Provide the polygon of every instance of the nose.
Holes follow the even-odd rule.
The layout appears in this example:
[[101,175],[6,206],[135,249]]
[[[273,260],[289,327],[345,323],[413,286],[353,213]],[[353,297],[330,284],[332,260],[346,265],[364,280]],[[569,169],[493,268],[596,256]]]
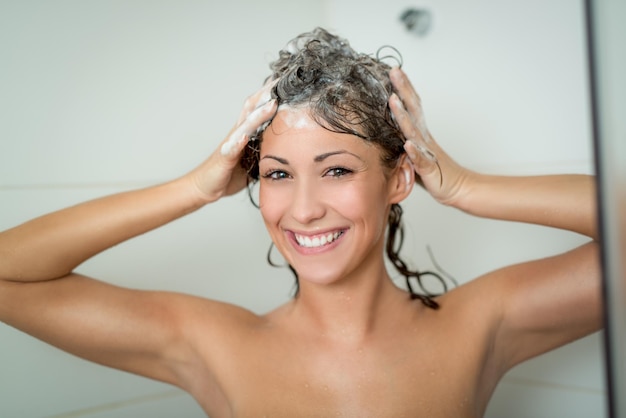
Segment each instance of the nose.
[[291,215],[298,223],[305,225],[320,219],[324,216],[326,211],[322,192],[314,180],[301,178],[296,183],[294,192],[292,196],[291,209]]

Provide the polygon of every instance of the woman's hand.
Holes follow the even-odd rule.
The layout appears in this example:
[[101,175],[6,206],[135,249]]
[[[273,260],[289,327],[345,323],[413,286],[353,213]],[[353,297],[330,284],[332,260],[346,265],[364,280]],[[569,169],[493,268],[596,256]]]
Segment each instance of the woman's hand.
[[475,216],[541,225],[572,231],[597,239],[597,225],[595,211],[595,181],[593,177],[582,175],[512,176],[485,175],[466,169],[458,164],[444,152],[432,138],[426,127],[419,97],[407,77],[400,69],[395,68],[390,71],[390,77],[396,93],[391,96],[389,101],[390,107],[399,126],[406,138],[405,149],[419,177],[417,181],[439,202],[455,207]]
[[406,139],[404,147],[415,169],[417,176],[416,180],[440,203],[455,206],[462,196],[466,187],[471,172],[459,165],[443,151],[433,139],[427,129],[420,99],[407,76],[400,68],[394,68],[389,73],[395,92],[390,98],[389,102],[392,113],[396,120]]
[[269,81],[265,86],[247,99],[236,124],[226,138],[206,161],[187,175],[197,189],[200,195],[207,203],[217,200],[221,197],[236,193],[246,186],[246,174],[239,164],[242,153],[250,138],[262,124],[271,119],[276,111],[276,100],[270,100],[271,89],[275,83]]

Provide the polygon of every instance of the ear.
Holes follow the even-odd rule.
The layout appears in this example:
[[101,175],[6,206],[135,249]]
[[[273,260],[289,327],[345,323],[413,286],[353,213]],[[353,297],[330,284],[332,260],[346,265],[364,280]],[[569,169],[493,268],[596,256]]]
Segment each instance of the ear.
[[392,172],[391,177],[389,180],[389,204],[398,203],[404,200],[412,191],[415,181],[415,169],[405,153],[400,159],[396,168]]

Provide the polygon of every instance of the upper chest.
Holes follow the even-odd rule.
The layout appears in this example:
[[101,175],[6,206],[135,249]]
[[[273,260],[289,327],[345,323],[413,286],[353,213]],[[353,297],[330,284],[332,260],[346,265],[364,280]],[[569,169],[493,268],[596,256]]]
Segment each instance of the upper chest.
[[489,348],[485,336],[487,329],[470,328],[460,320],[449,325],[443,320],[435,324],[421,323],[411,327],[393,328],[371,339],[357,344],[334,344],[322,338],[312,338],[306,333],[299,334],[279,329],[254,330],[243,335],[221,352],[214,374],[233,416],[345,416],[470,417],[477,416],[484,407],[479,387],[484,387],[485,366],[488,362]]

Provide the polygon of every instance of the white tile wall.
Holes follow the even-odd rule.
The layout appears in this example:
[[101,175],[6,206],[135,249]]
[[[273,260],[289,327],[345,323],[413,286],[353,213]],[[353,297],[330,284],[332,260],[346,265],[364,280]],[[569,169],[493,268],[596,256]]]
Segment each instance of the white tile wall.
[[172,390],[171,391],[156,393],[149,396],[135,398],[127,401],[108,404],[103,404],[93,407],[53,416],[49,418],[78,418],[82,417],[93,418],[170,418],[174,417],[197,418],[207,417],[206,415],[192,397],[180,391]]
[[[587,104],[581,3],[568,1],[465,1],[443,0],[419,2],[433,12],[433,29],[425,39],[405,33],[397,19],[407,3],[396,0],[381,2],[330,0],[324,3],[287,0],[182,1],[86,2],[67,0],[59,2],[0,2],[0,92],[0,230],[68,204],[181,175],[205,157],[230,128],[245,97],[262,84],[268,62],[289,37],[320,24],[335,29],[359,49],[373,52],[383,44],[392,44],[402,52],[406,68],[422,95],[431,131],[456,158],[475,169],[505,173],[592,172]],[[292,282],[288,271],[268,268],[264,255],[269,241],[258,213],[241,194],[109,251],[81,266],[84,273],[132,287],[165,288],[206,295],[264,311],[288,298]],[[203,416],[193,401],[170,387],[74,359],[11,328],[0,325],[0,418],[75,417],[93,418]],[[439,263],[462,282],[499,266],[564,250],[584,241],[581,237],[561,231],[475,219],[437,205],[419,190],[405,204],[407,231],[406,251],[419,267],[431,267],[424,247],[430,244]],[[501,383],[487,412],[489,418],[601,417],[605,414],[600,335],[594,335],[515,368]],[[232,279],[235,264],[240,277]]]

